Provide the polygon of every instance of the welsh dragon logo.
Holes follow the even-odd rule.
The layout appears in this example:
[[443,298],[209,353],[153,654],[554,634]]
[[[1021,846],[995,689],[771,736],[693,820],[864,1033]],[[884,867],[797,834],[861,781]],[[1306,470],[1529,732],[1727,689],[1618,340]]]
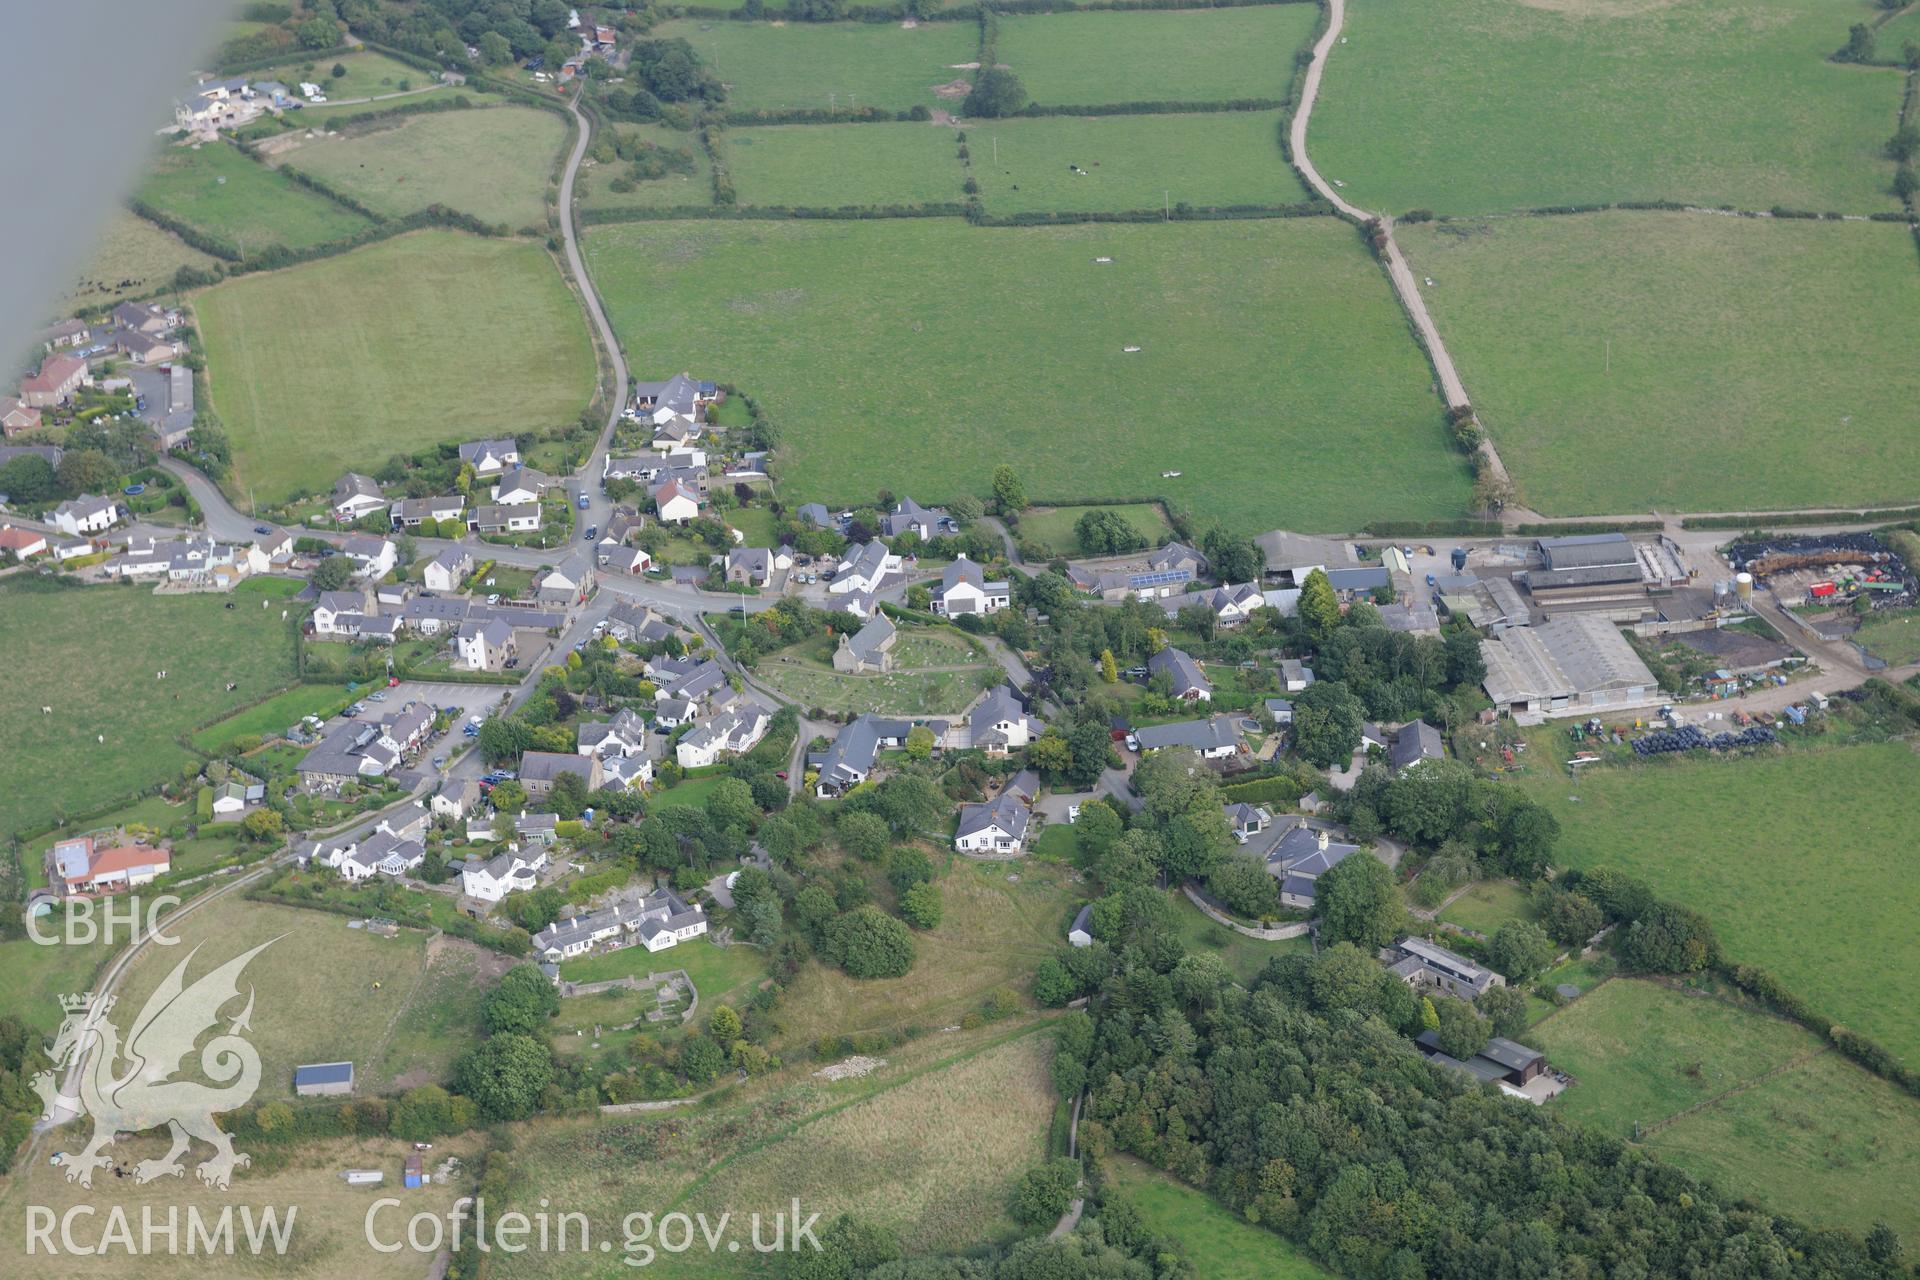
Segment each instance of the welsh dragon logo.
[[[204,1032],[217,1026],[221,1009],[241,995],[237,980],[250,960],[275,940],[269,940],[186,985],[185,973],[198,947],[177,965],[145,1003],[122,1044],[117,1027],[107,1019],[116,999],[91,994],[61,997],[66,1016],[50,1049],[55,1069],[41,1072],[32,1081],[51,1118],[75,1109],[94,1118],[94,1130],[84,1151],[65,1159],[67,1180],[90,1188],[94,1169],[113,1164],[104,1151],[120,1132],[135,1133],[166,1125],[173,1145],[162,1159],[138,1161],[134,1174],[137,1184],[184,1173],[183,1159],[195,1138],[213,1147],[215,1155],[196,1167],[197,1177],[212,1188],[227,1189],[235,1169],[250,1165],[250,1156],[235,1151],[230,1137],[217,1126],[215,1113],[240,1107],[253,1096],[262,1074],[259,1054],[240,1033],[249,1028],[254,996],[249,986],[245,1006],[222,1032],[199,1049],[200,1071],[222,1087],[174,1078]],[[55,1072],[77,1073],[77,1097],[61,1095]]]

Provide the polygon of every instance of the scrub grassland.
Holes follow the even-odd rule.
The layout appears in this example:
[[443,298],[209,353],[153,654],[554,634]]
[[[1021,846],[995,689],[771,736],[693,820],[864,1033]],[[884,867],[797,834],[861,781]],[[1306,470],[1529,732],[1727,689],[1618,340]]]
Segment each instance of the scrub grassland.
[[190,246],[171,233],[130,212],[116,209],[110,216],[79,278],[60,307],[63,314],[79,307],[108,305],[127,298],[143,297],[168,288],[182,266],[206,271],[218,260]]
[[1631,511],[1723,511],[1910,501],[1920,453],[1911,410],[1920,394],[1920,367],[1892,356],[1888,335],[1920,326],[1914,243],[1906,228],[1895,224],[1734,218],[1682,213],[1615,212],[1587,215],[1402,226],[1396,234],[1417,275],[1435,281],[1425,296],[1486,427],[1529,505],[1555,515]]
[[233,489],[268,504],[306,492],[324,492],[345,469],[374,467],[391,455],[448,440],[555,424],[573,418],[592,396],[594,357],[578,305],[540,245],[439,231],[408,234],[357,251],[281,271],[231,279],[198,295],[193,302],[206,350],[212,398],[233,442]]
[[1161,494],[1248,533],[1274,525],[1271,465],[1282,459],[1289,475],[1288,523],[1301,529],[1350,529],[1376,518],[1442,518],[1465,507],[1468,474],[1448,441],[1427,369],[1379,272],[1351,227],[1327,218],[1268,221],[1085,225],[983,230],[956,220],[647,223],[588,228],[585,255],[622,343],[664,368],[721,366],[784,427],[782,489],[788,501],[853,502],[886,487],[929,502],[986,491],[995,464],[1014,463],[1035,501]]
[[1345,196],[1363,207],[1395,214],[1422,207],[1445,213],[1480,213],[1574,203],[1667,200],[1765,211],[1771,207],[1861,213],[1896,209],[1892,164],[1880,149],[1897,124],[1903,86],[1898,71],[1830,63],[1852,23],[1868,21],[1877,10],[1864,0],[1617,0],[1607,4],[1558,0],[1352,0],[1311,119],[1309,149],[1321,173],[1346,183]]
[[436,204],[509,228],[544,225],[548,181],[567,129],[562,119],[551,112],[522,107],[441,111],[408,117],[365,133],[321,136],[281,155],[286,165],[315,177],[385,216],[404,216]]
[[1557,857],[1575,868],[1607,864],[1647,881],[1659,896],[1706,913],[1731,960],[1764,967],[1821,1014],[1876,1040],[1909,1064],[1920,1062],[1920,1014],[1904,993],[1920,975],[1920,950],[1910,925],[1920,907],[1910,870],[1911,834],[1920,820],[1920,756],[1907,743],[1787,751],[1749,759],[1690,761],[1592,769],[1571,780],[1557,775],[1525,779],[1521,784],[1556,815],[1561,827]]

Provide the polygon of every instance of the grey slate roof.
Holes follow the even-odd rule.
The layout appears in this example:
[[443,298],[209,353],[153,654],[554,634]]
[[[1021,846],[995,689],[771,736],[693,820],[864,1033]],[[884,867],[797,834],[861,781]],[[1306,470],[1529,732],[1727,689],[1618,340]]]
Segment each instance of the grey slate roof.
[[1396,772],[1422,760],[1442,758],[1445,754],[1442,738],[1438,729],[1422,720],[1417,720],[1399,728],[1394,735],[1388,750],[1389,764]]
[[1173,693],[1177,696],[1196,690],[1211,694],[1212,688],[1198,662],[1184,651],[1169,645],[1152,655],[1148,663],[1149,672],[1155,675],[1165,672],[1171,678]]
[[961,807],[956,837],[966,837],[996,826],[1016,840],[1024,840],[1030,817],[1030,810],[1010,788],[989,804],[966,804]]
[[1237,717],[1222,715],[1200,720],[1193,720],[1140,728],[1135,732],[1142,750],[1181,748],[1204,751],[1239,745],[1240,739]]

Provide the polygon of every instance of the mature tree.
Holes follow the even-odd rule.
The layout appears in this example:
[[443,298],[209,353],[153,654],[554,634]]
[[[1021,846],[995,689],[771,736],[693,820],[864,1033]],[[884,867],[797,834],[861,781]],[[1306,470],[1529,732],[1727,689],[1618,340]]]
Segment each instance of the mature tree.
[[1541,902],[1539,913],[1542,926],[1551,937],[1565,946],[1578,946],[1598,932],[1604,925],[1604,914],[1592,899],[1577,891],[1556,889],[1548,892]]
[[37,503],[53,499],[59,491],[59,481],[53,465],[40,455],[28,454],[17,457],[0,467],[0,493],[5,493],[16,503]]
[[1456,1059],[1464,1062],[1474,1057],[1485,1047],[1492,1032],[1490,1020],[1465,1001],[1455,998],[1443,998],[1436,1001],[1436,1011],[1439,1017],[1438,1038],[1441,1051]]
[[1503,807],[1496,818],[1494,832],[1499,863],[1506,873],[1521,879],[1537,879],[1547,871],[1559,833],[1558,819],[1547,809],[1533,800],[1503,794]]
[[590,798],[585,779],[575,772],[565,772],[556,777],[546,799],[547,809],[560,819],[569,821],[578,819],[588,805]]
[[1206,802],[1174,817],[1168,821],[1162,833],[1165,854],[1162,866],[1171,880],[1177,881],[1206,876],[1234,844],[1224,812],[1216,800],[1209,798]]
[[1018,474],[1010,465],[1002,464],[996,467],[992,475],[992,488],[997,508],[1001,515],[1015,516],[1027,506],[1026,492]]
[[1321,643],[1331,636],[1339,624],[1341,615],[1338,599],[1324,571],[1316,568],[1310,572],[1302,587],[1297,606],[1298,616],[1305,627],[1310,638],[1316,643]]
[[1029,744],[1027,763],[1049,781],[1063,777],[1074,767],[1073,751],[1066,737],[1057,726],[1049,726],[1041,735]]
[[1556,950],[1552,941],[1539,926],[1525,920],[1508,920],[1498,927],[1491,941],[1490,958],[1494,968],[1514,981],[1525,981],[1539,973],[1552,959]]
[[97,448],[73,449],[64,454],[57,468],[57,476],[62,490],[70,496],[93,493],[112,487],[119,474],[119,470],[108,456]]
[[1110,892],[1094,903],[1089,923],[1090,930],[1099,940],[1117,948],[1137,939],[1143,932],[1171,929],[1175,919],[1173,904],[1166,895],[1146,885],[1131,885]]
[[691,1084],[702,1085],[711,1082],[725,1066],[725,1053],[721,1046],[708,1036],[695,1034],[689,1036],[681,1045],[679,1057],[680,1072]]
[[1075,523],[1075,535],[1082,552],[1089,555],[1114,555],[1144,547],[1147,541],[1124,516],[1111,507],[1094,507],[1087,510]]
[[824,937],[826,928],[837,912],[838,908],[833,892],[825,886],[817,883],[808,885],[795,894],[790,907],[790,915],[795,926],[817,943]]
[[936,740],[931,730],[922,725],[915,725],[908,733],[905,743],[905,750],[909,759],[919,761],[929,759]]
[[523,1120],[533,1113],[553,1075],[552,1055],[545,1043],[524,1034],[507,1033],[495,1035],[457,1061],[454,1072],[455,1089],[473,1100],[484,1117],[491,1121]]
[[1265,568],[1264,556],[1250,539],[1234,536],[1216,527],[1205,535],[1201,549],[1207,560],[1209,569],[1213,577],[1222,582],[1257,582]]
[[869,904],[858,907],[831,922],[826,929],[825,949],[828,956],[852,976],[863,978],[899,977],[911,970],[915,954],[914,944],[909,932],[902,923]]
[[1369,953],[1350,942],[1340,941],[1328,947],[1314,959],[1309,978],[1309,990],[1314,1004],[1322,1010],[1367,1008],[1375,995],[1382,970]]
[[261,843],[277,842],[284,834],[285,822],[281,813],[276,810],[263,807],[248,813],[242,822],[243,833],[251,840]]
[[345,588],[352,579],[353,563],[343,556],[335,556],[324,560],[315,568],[310,576],[311,584],[319,591],[337,591]]
[[886,849],[890,839],[887,822],[876,814],[865,812],[843,814],[836,824],[836,833],[841,846],[857,857],[869,860],[879,857]]
[[932,929],[940,923],[943,911],[942,899],[938,886],[929,881],[922,881],[912,885],[900,898],[900,915],[907,923],[918,929]]
[[1113,753],[1111,737],[1105,726],[1090,718],[1075,724],[1068,733],[1068,743],[1072,753],[1072,764],[1061,780],[1075,789],[1088,790],[1096,786],[1107,768]]
[[482,1021],[490,1034],[514,1033],[530,1034],[558,1012],[560,1005],[558,993],[553,983],[533,964],[521,963],[508,970],[485,996],[482,1006]]
[[1477,686],[1485,679],[1486,671],[1480,637],[1477,631],[1469,626],[1456,625],[1448,630],[1443,639],[1448,682],[1455,686]]
[[1080,1166],[1077,1160],[1058,1158],[1024,1173],[1015,1188],[1008,1210],[1016,1221],[1035,1227],[1054,1223],[1065,1214],[1080,1179]]
[[490,66],[500,66],[512,61],[514,56],[512,47],[507,39],[496,31],[489,31],[482,34],[478,44],[482,61]]
[[1715,963],[1719,957],[1718,943],[1710,924],[1699,913],[1673,904],[1656,902],[1618,936],[1616,949],[1625,968],[1638,972],[1663,973],[1687,973],[1700,971]]
[[1093,864],[1096,875],[1109,892],[1129,886],[1146,886],[1155,882],[1165,861],[1165,850],[1159,836],[1152,831],[1136,829],[1125,833],[1112,842]]
[[717,828],[742,832],[749,831],[759,816],[759,809],[755,802],[752,786],[740,779],[728,777],[720,780],[709,795],[705,805],[707,814]]
[[980,70],[976,75],[970,90],[962,105],[962,115],[974,118],[999,118],[1017,114],[1031,101],[1030,95],[1014,73],[1004,68],[988,67]]
[[890,777],[871,793],[873,810],[884,819],[896,835],[909,836],[930,832],[942,823],[950,808],[950,803],[932,780],[920,775],[903,773]]
[[1848,43],[1835,55],[1841,61],[1860,63],[1871,61],[1875,51],[1875,34],[1873,29],[1865,23],[1857,23],[1850,26]]
[[708,1032],[723,1048],[742,1036],[744,1028],[742,1019],[738,1012],[729,1005],[721,1004],[713,1010],[708,1019]]
[[1279,907],[1278,882],[1258,857],[1243,853],[1230,855],[1220,860],[1208,876],[1207,886],[1210,893],[1232,911],[1248,918],[1259,919],[1275,912]]
[[1530,1010],[1527,995],[1515,986],[1493,986],[1482,994],[1476,1002],[1477,1008],[1490,1019],[1492,1034],[1506,1038],[1513,1038],[1523,1034],[1529,1023]]
[[317,50],[328,49],[339,43],[339,31],[335,22],[323,16],[317,15],[300,24],[296,31],[296,38],[301,47],[307,50]]
[[1293,732],[1297,749],[1308,762],[1323,768],[1345,766],[1360,743],[1365,716],[1364,707],[1345,684],[1339,681],[1316,681],[1293,699]]
[[1035,1000],[1046,1008],[1061,1008],[1081,994],[1079,986],[1060,957],[1050,956],[1041,961],[1035,970],[1030,989]]
[[1517,502],[1517,494],[1511,480],[1491,469],[1482,471],[1473,484],[1470,501],[1475,510],[1495,515]]
[[1076,846],[1083,863],[1090,863],[1104,853],[1122,834],[1123,824],[1115,810],[1105,802],[1098,799],[1082,802],[1080,814],[1074,824]]
[[1367,853],[1357,853],[1346,858],[1318,878],[1315,888],[1323,941],[1350,941],[1361,947],[1376,950],[1392,942],[1404,926],[1404,910],[1391,872],[1377,859]]
[[1470,768],[1462,762],[1445,759],[1431,760],[1398,775],[1385,790],[1383,818],[1389,830],[1410,841],[1424,845],[1434,845],[1462,829],[1472,777]]

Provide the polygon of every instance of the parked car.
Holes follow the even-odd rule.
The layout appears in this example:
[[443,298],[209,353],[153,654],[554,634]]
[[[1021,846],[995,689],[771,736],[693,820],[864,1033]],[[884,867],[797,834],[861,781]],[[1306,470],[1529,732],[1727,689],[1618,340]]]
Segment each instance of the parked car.
[[441,769],[445,767],[447,758],[444,756],[435,756],[432,761],[433,765],[436,769]]
[[273,529],[267,525],[255,525],[252,531],[257,535],[264,536],[268,536],[273,533]]
[[587,492],[583,491],[578,494],[578,508],[583,511],[590,508],[590,496]]
[[499,593],[490,593],[487,597],[487,603],[490,605],[498,605],[500,598]]

